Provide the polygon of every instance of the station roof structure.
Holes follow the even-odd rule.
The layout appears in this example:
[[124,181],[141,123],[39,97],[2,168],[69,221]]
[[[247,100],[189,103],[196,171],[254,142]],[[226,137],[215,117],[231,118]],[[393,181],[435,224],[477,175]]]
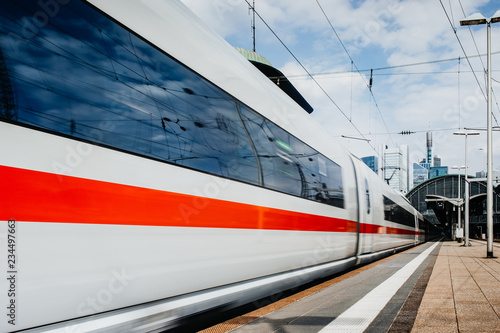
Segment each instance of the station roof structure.
[[[430,179],[413,188],[406,196],[410,203],[432,223],[441,227],[446,230],[451,228],[453,224],[458,222],[458,209],[464,210],[465,177],[460,175],[460,196],[459,193],[459,177],[456,173],[452,175],[446,175]],[[478,182],[470,182],[469,208],[470,208],[469,218],[471,235],[478,234],[480,229],[483,234],[486,229],[486,182],[480,181]],[[500,197],[495,190],[494,201],[494,227],[495,231],[500,232]],[[469,180],[475,177],[468,176]],[[465,215],[462,213],[462,220]]]

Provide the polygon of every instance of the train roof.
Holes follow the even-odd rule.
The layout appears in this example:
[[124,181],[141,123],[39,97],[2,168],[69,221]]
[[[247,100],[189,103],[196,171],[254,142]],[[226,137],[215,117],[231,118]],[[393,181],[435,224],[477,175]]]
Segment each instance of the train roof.
[[313,108],[298,91],[283,73],[279,70],[271,65],[267,59],[255,52],[237,47],[234,48],[246,58],[258,69],[280,88],[284,92],[289,96],[307,112],[312,114]]

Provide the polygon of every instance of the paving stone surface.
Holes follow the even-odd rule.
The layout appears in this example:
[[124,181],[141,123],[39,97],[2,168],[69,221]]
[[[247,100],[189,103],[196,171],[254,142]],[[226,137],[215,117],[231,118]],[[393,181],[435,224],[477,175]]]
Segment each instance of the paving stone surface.
[[[459,243],[449,241],[442,245],[411,331],[416,333],[425,332],[500,332],[500,258],[486,258],[486,243],[473,241],[471,247],[463,247]],[[500,247],[494,247],[494,255],[500,255]]]

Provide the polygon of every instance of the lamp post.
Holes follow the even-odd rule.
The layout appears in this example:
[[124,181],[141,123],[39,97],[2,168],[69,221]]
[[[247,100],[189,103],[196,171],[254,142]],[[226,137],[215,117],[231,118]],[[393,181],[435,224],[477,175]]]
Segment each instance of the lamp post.
[[482,15],[478,13],[472,15],[459,22],[461,26],[465,26],[487,24],[487,86],[487,165],[487,257],[493,258],[493,187],[492,178],[493,174],[492,159],[492,109],[491,104],[492,100],[491,73],[491,23],[495,23],[500,22],[500,10],[497,10],[495,14],[490,18],[486,18]]
[[[462,201],[461,190],[460,171],[461,169],[465,169],[465,166],[452,166],[451,169],[457,169],[458,171],[458,196],[457,194],[458,202],[458,221],[457,230],[462,229],[461,226],[461,211]],[[461,237],[456,237],[458,238],[458,242],[461,242]]]
[[455,132],[454,135],[463,135],[465,138],[465,191],[464,198],[465,202],[464,211],[465,209],[464,216],[464,229],[465,239],[464,246],[470,246],[469,237],[469,198],[470,194],[468,178],[468,160],[467,156],[468,152],[467,147],[467,137],[470,135],[479,135],[479,132]]

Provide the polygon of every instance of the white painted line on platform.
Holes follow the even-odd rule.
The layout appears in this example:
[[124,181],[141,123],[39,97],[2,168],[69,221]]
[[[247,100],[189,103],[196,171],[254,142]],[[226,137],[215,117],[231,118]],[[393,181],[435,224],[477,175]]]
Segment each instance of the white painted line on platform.
[[320,331],[320,333],[341,332],[364,332],[368,327],[395,294],[439,243],[437,242],[423,252],[382,283],[375,288]]

